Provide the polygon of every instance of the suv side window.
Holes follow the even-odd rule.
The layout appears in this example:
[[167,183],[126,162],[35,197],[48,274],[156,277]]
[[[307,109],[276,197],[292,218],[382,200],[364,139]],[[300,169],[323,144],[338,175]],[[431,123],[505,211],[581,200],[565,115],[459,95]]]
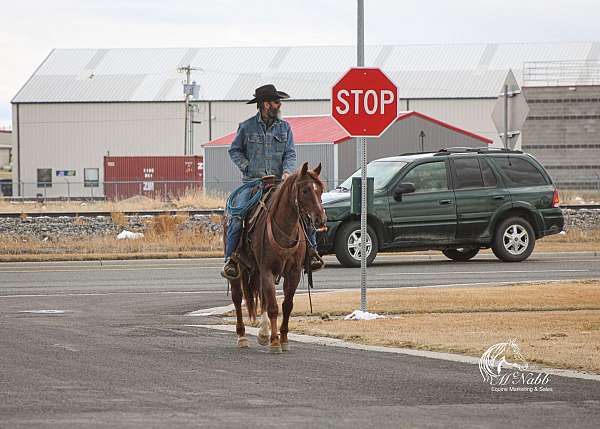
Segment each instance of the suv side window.
[[455,189],[465,189],[480,188],[484,187],[484,183],[478,159],[476,158],[458,158],[453,160],[455,172],[455,177],[456,181],[455,185]]
[[532,164],[523,158],[509,157],[498,157],[493,159],[494,161],[501,171],[503,175],[507,180],[507,185],[516,187],[523,186],[531,186],[546,185],[547,181],[538,169]]
[[415,186],[415,193],[422,193],[444,191],[448,191],[448,185],[446,165],[445,161],[437,161],[418,165],[411,170],[410,170],[403,179],[402,182],[407,183],[413,183]]
[[485,187],[490,187],[495,188],[497,185],[497,179],[495,174],[487,160],[483,158],[479,158],[483,178]]

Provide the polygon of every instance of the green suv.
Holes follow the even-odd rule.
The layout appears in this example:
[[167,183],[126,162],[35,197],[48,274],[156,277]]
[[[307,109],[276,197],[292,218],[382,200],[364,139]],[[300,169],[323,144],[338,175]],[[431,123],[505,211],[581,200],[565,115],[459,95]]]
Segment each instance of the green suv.
[[[466,261],[474,257],[482,248],[491,248],[500,260],[510,262],[524,261],[532,253],[537,239],[563,231],[564,219],[559,204],[558,193],[549,175],[535,158],[522,152],[497,149],[450,148],[434,153],[407,154],[376,160],[368,164],[368,176],[374,178],[373,209],[368,214],[368,236],[366,240],[367,262],[372,263],[379,251],[441,250],[446,257],[456,261]],[[319,251],[324,254],[334,253],[342,265],[349,267],[360,267],[360,216],[351,214],[351,177],[333,191],[323,194],[323,203],[328,219],[326,232],[319,234]],[[352,177],[361,175],[359,170]]]

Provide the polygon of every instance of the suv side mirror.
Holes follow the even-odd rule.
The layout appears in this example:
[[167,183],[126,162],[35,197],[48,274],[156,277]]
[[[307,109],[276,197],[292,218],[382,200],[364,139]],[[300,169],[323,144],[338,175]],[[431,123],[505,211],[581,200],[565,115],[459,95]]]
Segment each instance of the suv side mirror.
[[415,192],[416,189],[414,184],[412,183],[399,183],[401,184],[397,185],[393,192],[393,196],[394,200],[398,201],[402,201],[402,195]]

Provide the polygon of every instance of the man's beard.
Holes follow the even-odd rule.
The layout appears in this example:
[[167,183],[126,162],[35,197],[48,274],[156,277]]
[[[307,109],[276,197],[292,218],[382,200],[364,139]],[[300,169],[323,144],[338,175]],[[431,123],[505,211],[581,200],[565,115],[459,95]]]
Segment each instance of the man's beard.
[[269,118],[273,120],[278,119],[281,117],[281,113],[280,108],[273,107],[269,107],[268,111],[267,109],[267,114]]

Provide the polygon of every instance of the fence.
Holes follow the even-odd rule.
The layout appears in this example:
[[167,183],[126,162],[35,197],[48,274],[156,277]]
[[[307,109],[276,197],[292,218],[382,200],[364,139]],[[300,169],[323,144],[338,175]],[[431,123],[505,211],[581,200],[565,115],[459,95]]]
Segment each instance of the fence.
[[[240,179],[227,181],[111,181],[90,183],[64,180],[57,180],[47,184],[35,182],[15,182],[10,186],[4,186],[0,195],[16,197],[46,199],[93,199],[122,200],[137,196],[142,196],[154,199],[167,200],[179,198],[189,194],[202,193],[207,196],[222,197],[227,195],[241,183]],[[326,189],[331,189],[330,184],[325,182]]]
[[588,60],[584,61],[556,61],[534,62],[525,62],[523,69],[523,86],[537,87],[542,86],[596,85],[600,84],[600,61],[596,60]]

